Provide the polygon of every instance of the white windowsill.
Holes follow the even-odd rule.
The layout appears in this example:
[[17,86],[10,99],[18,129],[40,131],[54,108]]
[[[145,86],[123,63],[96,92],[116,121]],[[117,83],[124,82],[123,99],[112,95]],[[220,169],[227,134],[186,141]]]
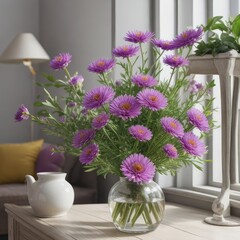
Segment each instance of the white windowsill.
[[[202,186],[200,187],[194,187],[193,190],[177,188],[171,187],[173,188],[163,188],[164,193],[165,195],[166,201],[178,203],[195,207],[212,211],[212,204],[218,195],[221,189],[219,188],[208,186]],[[240,193],[236,191],[231,191],[231,197],[230,201],[231,207],[231,214],[240,217]]]

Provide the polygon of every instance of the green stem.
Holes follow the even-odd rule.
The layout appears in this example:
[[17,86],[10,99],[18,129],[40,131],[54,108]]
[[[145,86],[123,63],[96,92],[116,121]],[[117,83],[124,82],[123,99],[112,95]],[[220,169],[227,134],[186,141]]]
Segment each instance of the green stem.
[[117,202],[115,206],[113,211],[112,216],[114,223],[116,221],[118,216],[121,212],[122,209],[124,205],[123,203],[119,203]]
[[129,204],[127,203],[123,203],[124,207],[124,209],[122,213],[122,217],[120,221],[120,224],[123,228],[126,224],[128,219],[129,209]]
[[149,204],[146,204],[145,208],[144,206],[144,214],[147,220],[146,224],[151,225],[152,223],[152,222],[147,206]]
[[71,76],[67,68],[64,68],[64,69],[66,73],[68,78],[71,79]]
[[145,63],[143,49],[142,50],[142,45],[143,44],[139,43],[140,48],[141,56],[142,63],[141,72],[143,72]]
[[133,217],[131,223],[133,227],[135,223],[139,217],[140,216],[141,216],[143,211],[145,207],[144,204],[145,206],[144,202],[143,204],[138,204],[141,206],[135,206],[136,210],[135,211],[135,215]]
[[172,80],[173,76],[175,72],[175,69],[177,68],[172,68],[172,72],[170,76],[170,78],[164,91],[164,95],[165,94],[168,88],[169,87]]
[[151,212],[152,212],[154,217],[157,223],[158,222],[160,221],[158,211],[156,208],[157,203],[153,204],[155,203],[149,203],[149,208]]
[[165,50],[164,49],[161,53],[156,49],[157,54],[158,52],[158,57],[157,57],[152,65],[146,73],[146,74],[150,72],[151,74],[151,72],[159,60],[163,54]]

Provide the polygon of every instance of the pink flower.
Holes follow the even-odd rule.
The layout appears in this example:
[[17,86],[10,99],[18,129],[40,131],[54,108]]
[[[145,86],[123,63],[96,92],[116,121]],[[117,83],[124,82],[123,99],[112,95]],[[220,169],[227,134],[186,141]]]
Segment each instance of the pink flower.
[[95,136],[95,130],[91,129],[82,129],[84,130],[80,130],[74,135],[73,140],[73,144],[74,148],[79,148],[81,147],[86,143],[92,140]]
[[166,153],[169,158],[173,158],[174,159],[178,158],[178,154],[177,150],[174,145],[170,144],[166,144],[163,148],[164,152]]
[[85,95],[83,99],[83,105],[86,110],[98,108],[100,107],[107,103],[109,103],[113,98],[115,94],[114,90],[110,87],[106,86],[102,86],[100,87],[94,88],[94,89],[87,93]]
[[94,129],[98,129],[98,130],[102,128],[107,125],[108,121],[109,121],[109,117],[108,114],[104,113],[99,114],[97,117],[94,118],[92,122],[92,126]]
[[138,53],[139,49],[139,47],[138,46],[130,45],[126,45],[118,47],[113,50],[113,55],[116,57],[120,57],[125,58],[134,56]]
[[153,179],[155,172],[155,167],[153,163],[148,158],[141,154],[132,154],[124,160],[121,166],[121,170],[124,176],[130,181],[140,184],[148,182]]
[[18,109],[15,115],[15,120],[19,122],[23,120],[27,120],[29,117],[29,112],[27,108],[22,104],[21,105]]
[[203,32],[203,28],[201,27],[199,27],[195,29],[189,29],[183,32],[176,37],[173,41],[175,45],[179,48],[182,47],[191,46],[195,43],[200,39],[201,39]]
[[82,164],[87,164],[85,165],[91,164],[96,157],[99,151],[99,148],[97,144],[93,143],[94,144],[91,144],[85,147],[79,157],[79,159]]
[[161,124],[164,130],[171,135],[175,137],[179,137],[181,138],[184,134],[184,130],[182,124],[177,120],[171,117],[163,117],[160,121]]
[[202,156],[205,152],[206,154],[206,147],[202,141],[195,135],[191,132],[186,132],[188,133],[185,133],[181,140],[182,145],[185,151],[190,154],[194,156]]
[[144,43],[150,41],[150,39],[155,35],[151,32],[145,31],[147,32],[139,31],[130,31],[125,35],[127,36],[123,39],[129,42],[136,43]]
[[50,67],[55,70],[58,70],[66,68],[71,61],[72,55],[71,55],[68,53],[60,53],[60,54],[54,57],[50,62]]
[[164,109],[167,105],[167,100],[164,96],[163,94],[156,90],[152,89],[145,89],[138,93],[137,98],[138,101],[141,105],[150,109],[153,111],[157,111],[161,109]]
[[187,115],[190,123],[194,126],[198,128],[198,129],[202,131],[207,132],[210,130],[207,118],[206,117],[201,111],[195,108],[191,108],[191,109],[187,111]]
[[110,106],[110,113],[113,115],[123,119],[124,120],[125,120],[137,117],[138,116],[141,114],[141,107],[136,98],[132,96],[127,95],[119,96],[113,100]]
[[163,40],[153,39],[152,42],[155,46],[160,48],[164,50],[173,50],[177,48],[178,48],[174,42],[172,41]]
[[179,67],[187,66],[189,64],[188,60],[181,56],[173,55],[167,55],[169,56],[165,56],[165,58],[163,60],[164,63],[174,68]]
[[132,82],[136,84],[139,87],[152,87],[156,85],[157,85],[157,80],[151,76],[149,75],[137,74],[139,75],[134,75],[131,80],[132,80]]
[[91,73],[92,72],[99,74],[103,74],[102,73],[110,71],[115,65],[115,61],[112,59],[106,59],[103,58],[99,59],[95,61],[94,61],[88,65],[88,69]]
[[133,125],[135,126],[131,126],[128,130],[131,135],[136,139],[143,142],[146,141],[147,141],[151,140],[152,136],[152,132],[147,128],[141,125]]

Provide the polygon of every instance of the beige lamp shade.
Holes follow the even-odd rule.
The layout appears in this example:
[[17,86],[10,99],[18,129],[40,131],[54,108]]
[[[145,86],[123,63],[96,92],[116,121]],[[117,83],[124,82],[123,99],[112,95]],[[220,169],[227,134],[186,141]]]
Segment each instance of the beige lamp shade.
[[29,61],[32,63],[40,63],[49,60],[49,56],[48,55],[41,45],[32,33],[24,33],[17,35],[8,46],[5,51],[4,51],[0,57],[0,62],[3,63],[22,63],[25,61]]

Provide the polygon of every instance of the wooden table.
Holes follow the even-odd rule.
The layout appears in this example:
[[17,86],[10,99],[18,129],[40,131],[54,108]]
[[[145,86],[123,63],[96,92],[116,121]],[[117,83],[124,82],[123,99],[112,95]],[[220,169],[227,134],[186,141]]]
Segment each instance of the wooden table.
[[111,240],[115,239],[140,240],[225,240],[229,239],[234,240],[240,240],[240,227],[224,227],[209,225],[202,221],[205,217],[210,215],[210,212],[175,204],[167,204],[164,219],[157,229],[155,231],[144,234],[127,234],[116,230],[110,219],[110,215],[106,204],[102,204],[74,205],[68,214],[64,217],[52,218],[40,218],[34,217],[30,206],[19,206],[11,204],[4,204],[9,218],[9,240],[63,240]]

